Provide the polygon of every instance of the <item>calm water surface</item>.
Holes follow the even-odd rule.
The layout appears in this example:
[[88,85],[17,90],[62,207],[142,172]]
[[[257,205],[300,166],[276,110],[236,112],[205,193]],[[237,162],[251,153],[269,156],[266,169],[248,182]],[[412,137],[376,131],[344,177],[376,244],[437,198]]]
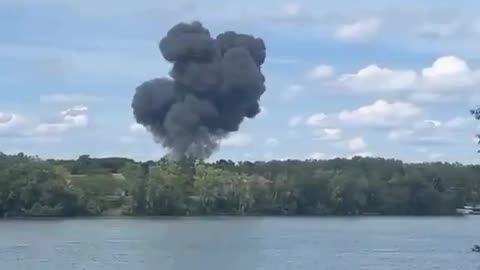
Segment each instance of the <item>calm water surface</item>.
[[459,218],[374,218],[191,218],[169,219],[97,219],[41,220],[32,221],[18,220],[0,221],[0,270],[66,270],[70,269],[161,270],[175,269],[236,270],[263,269],[267,270],[296,269],[314,269],[345,270],[355,269],[386,270],[394,269],[405,270],[423,269],[466,270],[480,269],[480,253],[471,253],[470,248],[476,243],[480,243],[480,217]]

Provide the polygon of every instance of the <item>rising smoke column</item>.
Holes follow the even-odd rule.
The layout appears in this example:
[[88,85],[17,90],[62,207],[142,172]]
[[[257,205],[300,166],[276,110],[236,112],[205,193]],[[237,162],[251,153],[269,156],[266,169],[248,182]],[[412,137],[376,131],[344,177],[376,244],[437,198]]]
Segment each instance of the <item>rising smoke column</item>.
[[259,99],[265,91],[265,78],[260,70],[266,56],[266,49],[263,40],[249,35],[239,34],[231,31],[218,35],[215,39],[211,37],[209,31],[197,21],[190,24],[181,23],[173,27],[160,42],[159,47],[164,58],[174,65],[170,73],[171,78],[153,79],[138,86],[132,103],[135,118],[138,123],[144,125],[153,135],[155,140],[170,150],[170,158],[177,159],[186,157],[195,158],[206,158],[216,149],[220,140],[231,132],[237,131],[244,118],[253,118],[260,112]]

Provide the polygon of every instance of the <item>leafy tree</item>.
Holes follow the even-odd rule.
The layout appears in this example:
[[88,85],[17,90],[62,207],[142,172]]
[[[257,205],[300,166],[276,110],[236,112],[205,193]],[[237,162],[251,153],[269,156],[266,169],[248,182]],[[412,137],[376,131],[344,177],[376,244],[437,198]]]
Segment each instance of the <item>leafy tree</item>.
[[187,208],[186,202],[187,200],[186,191],[188,188],[188,179],[184,173],[182,167],[177,164],[165,161],[161,161],[157,166],[151,167],[148,178],[146,197],[146,207],[147,213],[157,215],[175,215],[184,214]]

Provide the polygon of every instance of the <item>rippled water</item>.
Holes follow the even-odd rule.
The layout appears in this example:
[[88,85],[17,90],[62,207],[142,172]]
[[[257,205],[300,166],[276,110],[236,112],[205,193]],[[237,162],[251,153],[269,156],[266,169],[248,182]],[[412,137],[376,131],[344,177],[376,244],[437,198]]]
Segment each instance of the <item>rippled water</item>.
[[14,220],[0,221],[0,270],[33,269],[37,270],[98,269],[132,270],[183,269],[227,269],[238,270],[261,269],[273,270],[290,269],[316,269],[343,270],[358,269],[381,270],[397,269],[401,270],[428,269],[463,270],[480,269],[480,253],[471,253],[470,248],[476,243],[480,243],[480,217],[458,218],[376,218],[190,218],[168,219],[83,219],[61,220]]

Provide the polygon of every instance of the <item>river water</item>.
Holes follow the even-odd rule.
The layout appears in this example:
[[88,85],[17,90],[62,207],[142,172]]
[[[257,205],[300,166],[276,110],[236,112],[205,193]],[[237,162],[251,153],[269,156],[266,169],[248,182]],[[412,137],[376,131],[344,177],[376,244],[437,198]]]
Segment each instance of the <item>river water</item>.
[[10,220],[0,221],[0,270],[61,270],[78,269],[95,270],[99,269],[114,270],[166,270],[171,269],[188,270],[192,269],[209,270],[247,270],[254,269],[277,270],[311,269],[346,270],[356,269],[385,270],[395,269],[404,270],[426,269],[455,270],[480,270],[480,254],[469,251],[473,245],[480,242],[480,217],[467,217],[410,218],[388,217],[354,218],[290,218],[256,217],[234,218],[229,217],[213,218],[128,219]]

